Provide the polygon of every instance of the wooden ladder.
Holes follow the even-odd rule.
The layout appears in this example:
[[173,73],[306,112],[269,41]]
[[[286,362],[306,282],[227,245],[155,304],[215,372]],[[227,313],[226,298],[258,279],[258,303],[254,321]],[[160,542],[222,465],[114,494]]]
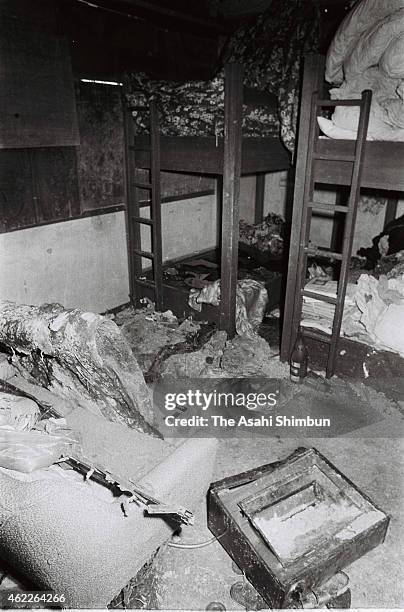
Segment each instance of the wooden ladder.
[[[125,157],[126,209],[127,213],[128,249],[130,286],[130,299],[138,308],[141,304],[142,287],[151,288],[154,293],[155,309],[161,311],[163,307],[162,241],[161,218],[160,158],[160,142],[158,112],[156,101],[151,101],[148,106],[129,106],[126,102],[125,93],[123,104],[124,111]],[[144,110],[148,108],[149,112],[150,124],[150,147],[136,147],[136,142],[132,112],[139,110]],[[138,172],[139,168],[136,163],[136,155],[137,151],[149,151],[150,157],[149,182],[142,182],[138,180]],[[150,192],[150,219],[141,215],[141,205],[139,197],[139,190],[145,190]],[[151,251],[142,250],[141,225],[151,226]],[[150,260],[152,264],[152,281],[147,278],[142,263],[142,258]]]
[[[302,332],[304,336],[329,345],[326,369],[326,378],[333,376],[343,315],[350,260],[352,249],[361,183],[361,177],[372,95],[371,91],[365,90],[360,100],[323,100],[318,98],[318,94],[313,94],[311,105],[306,171],[304,183],[302,218],[293,311],[292,330],[298,330],[302,318],[303,298],[307,297],[326,302],[335,306],[331,335],[302,327]],[[319,153],[316,148],[319,137],[319,130],[317,118],[322,108],[331,108],[338,106],[360,106],[360,115],[354,155],[336,155]],[[328,160],[353,165],[347,205],[345,206],[315,201],[314,196],[316,160]],[[312,211],[345,213],[344,233],[341,253],[329,251],[314,245],[310,242]],[[320,293],[305,290],[307,263],[308,256],[320,256],[333,260],[341,261],[337,291],[335,296],[326,296]]]

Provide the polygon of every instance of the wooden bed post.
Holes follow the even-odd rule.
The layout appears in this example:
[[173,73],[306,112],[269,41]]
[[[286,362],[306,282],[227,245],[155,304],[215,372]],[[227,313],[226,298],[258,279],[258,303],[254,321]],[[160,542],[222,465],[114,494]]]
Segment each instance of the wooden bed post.
[[316,91],[321,92],[323,88],[325,61],[324,56],[313,54],[305,57],[303,79],[300,104],[300,111],[297,142],[297,151],[295,159],[295,177],[291,234],[290,241],[287,283],[283,317],[283,322],[280,357],[282,361],[288,361],[297,332],[292,326],[294,312],[295,290],[297,279],[297,275],[301,224],[302,226],[303,196],[306,172],[310,117],[312,94]]
[[255,206],[254,223],[258,224],[262,223],[264,216],[265,187],[265,173],[258,173],[256,176]]
[[243,77],[243,68],[241,64],[232,63],[225,66],[225,116],[224,139],[223,180],[222,215],[221,252],[221,291],[219,329],[227,332],[230,337],[234,337],[236,330],[236,301],[238,258],[239,219],[239,200],[241,165],[242,131]]

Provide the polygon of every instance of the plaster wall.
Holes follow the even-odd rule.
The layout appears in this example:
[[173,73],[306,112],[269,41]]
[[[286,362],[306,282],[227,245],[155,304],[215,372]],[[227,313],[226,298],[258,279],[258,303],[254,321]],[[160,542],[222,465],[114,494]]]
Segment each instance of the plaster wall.
[[[57,302],[68,308],[78,307],[86,310],[102,312],[128,302],[129,287],[125,219],[124,212],[120,211],[0,234],[0,298],[22,303],[37,304]],[[217,244],[216,197],[212,195],[203,197],[162,204],[163,245],[163,259],[172,259],[213,247]],[[147,251],[150,247],[150,229],[144,225],[145,231],[143,247]]]
[[57,302],[68,308],[78,307],[87,310],[100,312],[127,302],[129,293],[124,214],[123,211],[20,230],[0,235],[0,298],[22,303],[37,304]]

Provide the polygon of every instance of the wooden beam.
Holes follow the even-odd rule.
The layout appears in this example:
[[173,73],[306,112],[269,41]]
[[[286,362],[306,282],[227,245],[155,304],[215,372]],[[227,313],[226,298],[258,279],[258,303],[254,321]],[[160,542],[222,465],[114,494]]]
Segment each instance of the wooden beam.
[[[208,19],[189,14],[184,12],[167,8],[155,3],[142,0],[120,0],[111,2],[111,0],[75,0],[80,3],[85,4],[91,7],[106,10],[120,14],[130,18],[136,17],[144,19],[143,15],[139,17],[136,13],[136,9],[140,9],[163,16],[197,25],[225,35],[229,34],[229,28],[217,23],[217,19]],[[129,14],[125,12],[125,6],[126,6],[132,10]],[[169,29],[169,24],[166,25]]]
[[[404,192],[404,143],[397,141],[386,142],[380,141],[367,141],[366,154],[364,161],[361,185],[364,188]],[[345,162],[323,159],[318,159],[315,164],[314,171],[314,180],[319,183],[345,185],[349,186],[351,179],[351,167]],[[331,154],[338,158],[347,155],[353,155],[355,151],[355,140],[338,140],[325,138],[318,141],[317,153],[324,157]]]
[[223,173],[222,226],[221,247],[221,292],[219,329],[227,331],[230,338],[234,336],[236,329],[236,300],[238,256],[239,218],[239,201],[241,162],[242,124],[243,78],[243,67],[239,64],[231,64],[225,65],[225,127]]
[[[204,174],[223,175],[223,139],[214,137],[184,136],[161,136],[161,170],[165,171],[195,174]],[[256,138],[244,137],[242,147],[242,161],[241,168],[242,174],[252,174],[281,171],[290,169],[290,155],[278,137]],[[139,152],[137,159],[138,167],[145,168],[150,167],[150,160],[147,154]],[[138,147],[147,146],[148,141],[147,136],[136,136],[136,142]]]
[[265,174],[261,173],[256,175],[255,205],[255,215],[254,220],[255,224],[259,224],[263,221],[264,211],[265,189]]

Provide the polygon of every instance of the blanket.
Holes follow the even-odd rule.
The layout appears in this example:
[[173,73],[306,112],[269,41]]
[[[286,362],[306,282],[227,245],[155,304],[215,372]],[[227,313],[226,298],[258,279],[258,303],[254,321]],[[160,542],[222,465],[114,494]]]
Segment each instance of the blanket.
[[[373,97],[368,133],[368,140],[404,140],[404,0],[361,0],[342,22],[329,48],[326,61],[326,81],[338,86],[330,90],[331,99],[360,98],[363,89],[372,89]],[[352,139],[356,138],[359,113],[358,107],[337,107],[331,121],[323,118],[319,120],[320,127],[328,137]]]

